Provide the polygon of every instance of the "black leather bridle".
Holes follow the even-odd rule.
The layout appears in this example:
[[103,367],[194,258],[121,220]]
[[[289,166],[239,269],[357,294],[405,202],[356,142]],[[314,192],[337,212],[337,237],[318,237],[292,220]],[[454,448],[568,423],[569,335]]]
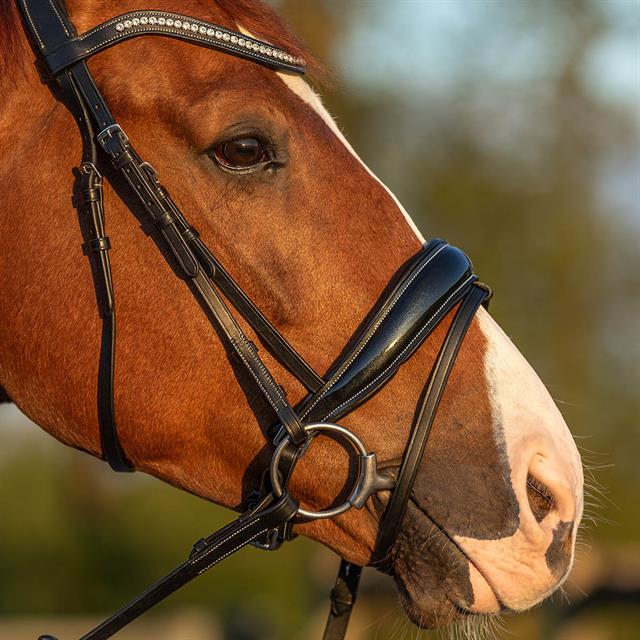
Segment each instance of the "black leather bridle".
[[[35,49],[42,76],[76,118],[83,141],[83,159],[76,173],[76,196],[86,242],[85,251],[91,260],[102,326],[98,381],[98,412],[103,455],[115,471],[133,470],[119,441],[114,408],[115,301],[108,254],[110,243],[105,231],[101,166],[110,166],[113,175],[123,178],[136,202],[157,232],[153,239],[169,253],[167,258],[176,274],[184,280],[226,342],[227,348],[239,358],[272,408],[276,419],[269,434],[275,448],[271,466],[250,501],[249,509],[230,524],[195,544],[187,560],[80,640],[105,640],[183,585],[247,544],[273,550],[291,537],[292,522],[334,517],[352,507],[361,508],[377,490],[392,491],[381,519],[372,564],[388,569],[391,555],[442,393],[462,342],[478,307],[490,298],[490,290],[478,282],[468,257],[442,240],[432,240],[402,267],[336,364],[320,377],[266,318],[214,256],[162,186],[152,165],[142,160],[110,112],[84,61],[97,53],[128,38],[149,35],[168,36],[251,60],[276,70],[299,74],[304,73],[304,61],[270,44],[214,24],[175,13],[156,11],[137,11],[118,16],[78,36],[63,6],[55,0],[19,0],[26,29]],[[377,473],[376,458],[351,431],[334,423],[378,392],[455,306],[459,305],[424,389],[396,479]],[[335,436],[357,455],[358,471],[351,493],[342,505],[320,511],[304,511],[286,489],[296,463],[319,432]],[[342,560],[332,597],[324,640],[343,639],[363,568]],[[294,408],[261,359],[258,349],[240,328],[223,296],[249,324],[267,350],[307,388],[307,396]]]

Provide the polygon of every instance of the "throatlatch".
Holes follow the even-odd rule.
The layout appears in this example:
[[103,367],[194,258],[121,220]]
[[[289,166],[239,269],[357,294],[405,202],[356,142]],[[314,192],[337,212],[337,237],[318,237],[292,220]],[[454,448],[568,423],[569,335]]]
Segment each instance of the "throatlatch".
[[[170,197],[152,165],[140,158],[122,127],[115,121],[84,60],[125,40],[142,35],[172,37],[246,59],[283,72],[304,73],[304,61],[271,44],[205,21],[175,13],[147,10],[122,14],[78,36],[65,10],[56,0],[19,0],[24,22],[40,62],[48,69],[49,81],[77,120],[83,141],[83,159],[76,173],[76,202],[85,239],[85,253],[90,257],[102,330],[98,371],[98,412],[103,456],[116,471],[133,470],[118,437],[114,404],[116,305],[108,254],[111,244],[106,234],[101,171],[108,167],[128,185],[129,192],[156,230],[154,241],[169,254],[168,261],[177,275],[187,283],[228,345],[235,352],[274,411],[272,466],[246,512],[233,522],[195,544],[187,560],[79,640],[105,640],[185,584],[248,544],[274,550],[291,537],[292,522],[335,517],[351,508],[361,509],[375,491],[392,491],[381,521],[373,563],[384,568],[391,552],[445,385],[466,332],[479,306],[488,300],[489,291],[477,282],[468,257],[442,240],[429,241],[395,276],[347,351],[324,377],[320,377],[260,311],[212,253]],[[335,423],[382,389],[450,311],[459,305],[424,391],[396,481],[378,473],[375,454],[368,451],[357,435]],[[324,431],[337,436],[348,451],[357,456],[358,472],[344,504],[314,512],[302,509],[287,489],[296,462],[304,455],[313,437]],[[345,635],[350,613],[356,598],[362,567],[343,561],[334,587],[324,640],[340,640]],[[308,390],[308,395],[297,407],[291,407],[284,392],[264,364],[255,345],[242,330],[224,299],[247,321],[262,343]],[[40,640],[56,640],[51,636],[41,636]]]

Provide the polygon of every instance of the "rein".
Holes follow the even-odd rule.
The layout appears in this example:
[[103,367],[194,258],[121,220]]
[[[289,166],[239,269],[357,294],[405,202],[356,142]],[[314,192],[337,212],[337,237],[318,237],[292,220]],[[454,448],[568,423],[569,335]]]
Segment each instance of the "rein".
[[[105,165],[126,182],[131,194],[157,232],[153,240],[169,254],[168,260],[177,276],[184,280],[229,348],[238,357],[273,410],[274,423],[268,434],[275,450],[270,465],[250,500],[249,509],[228,525],[195,543],[187,560],[79,640],[105,640],[176,590],[248,544],[273,551],[292,536],[292,523],[334,517],[352,508],[361,509],[376,491],[392,491],[382,518],[371,564],[390,571],[389,560],[444,388],[466,333],[479,306],[488,302],[490,290],[478,282],[468,257],[442,240],[431,240],[399,270],[357,334],[349,342],[349,349],[324,376],[320,376],[273,326],[211,252],[160,183],[156,170],[139,156],[125,132],[114,119],[84,60],[129,38],[154,35],[175,38],[247,59],[275,70],[304,74],[304,61],[273,45],[208,22],[171,12],[137,11],[120,15],[78,36],[63,6],[55,0],[19,0],[25,26],[50,85],[76,118],[83,141],[83,158],[76,172],[77,207],[81,214],[85,237],[85,252],[91,260],[102,329],[98,375],[98,415],[103,456],[115,471],[134,471],[119,440],[114,407],[116,308],[109,258],[110,242],[105,230],[101,167]],[[424,389],[396,480],[377,472],[376,457],[351,430],[334,423],[374,396],[397,372],[449,312],[459,305]],[[358,471],[347,500],[337,507],[316,511],[302,509],[287,488],[296,464],[320,432],[334,435],[357,460]],[[323,640],[342,640],[356,596],[362,567],[341,560]],[[258,349],[240,327],[229,305],[246,320],[267,350],[309,391],[307,397],[294,407],[263,362]],[[39,640],[55,640],[54,636],[41,636]]]

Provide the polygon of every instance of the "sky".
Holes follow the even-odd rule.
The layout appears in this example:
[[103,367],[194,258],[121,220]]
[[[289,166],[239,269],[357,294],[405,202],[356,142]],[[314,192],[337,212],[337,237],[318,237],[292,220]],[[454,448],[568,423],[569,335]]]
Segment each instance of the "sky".
[[[447,89],[463,74],[483,69],[491,70],[493,82],[498,78],[509,80],[515,78],[535,80],[543,78],[556,53],[553,49],[564,44],[552,32],[524,19],[516,39],[501,24],[505,2],[519,2],[523,0],[406,0],[376,1],[354,0],[358,17],[354,22],[357,26],[346,45],[339,51],[338,62],[349,79],[364,88],[382,83],[395,85],[411,94]],[[640,29],[640,0],[600,0],[597,4],[609,26],[590,53],[583,72],[585,81],[594,94],[604,100],[617,102],[630,109],[635,108],[640,118]]]

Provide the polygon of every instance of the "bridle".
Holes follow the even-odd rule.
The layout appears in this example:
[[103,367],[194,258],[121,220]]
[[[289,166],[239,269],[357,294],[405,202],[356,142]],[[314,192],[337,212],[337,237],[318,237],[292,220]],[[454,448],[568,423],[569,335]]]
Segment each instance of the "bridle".
[[[102,327],[98,375],[98,413],[103,456],[115,471],[133,471],[120,442],[114,412],[115,301],[108,254],[111,245],[105,231],[102,179],[97,166],[110,165],[112,174],[123,179],[154,230],[154,241],[166,251],[172,268],[188,285],[232,353],[242,363],[273,410],[276,419],[268,434],[275,448],[271,464],[249,502],[248,509],[233,522],[196,543],[186,561],[80,639],[97,640],[108,638],[167,596],[247,544],[273,550],[292,537],[292,522],[334,517],[352,508],[360,509],[377,490],[392,491],[381,519],[372,563],[382,568],[387,567],[443,390],[467,330],[479,306],[489,300],[491,290],[477,281],[468,257],[442,240],[431,240],[399,270],[338,361],[324,376],[318,375],[261,312],[211,252],[159,182],[156,170],[138,155],[122,128],[117,124],[85,64],[86,59],[129,38],[147,35],[168,36],[250,60],[275,70],[304,74],[304,61],[268,43],[206,21],[163,11],[135,11],[113,18],[78,36],[63,6],[55,0],[20,0],[19,4],[43,77],[76,118],[83,141],[83,159],[76,173],[76,201],[85,237],[85,252],[90,257]],[[457,310],[424,389],[396,479],[377,473],[376,457],[352,431],[334,423],[373,396],[394,376],[444,317],[457,306]],[[286,489],[296,464],[319,433],[332,435],[357,456],[357,477],[344,504],[318,511],[303,510]],[[362,567],[343,561],[331,597],[331,607],[323,640],[343,639],[355,599]],[[268,351],[307,389],[308,395],[294,407],[259,356],[259,352],[237,322],[225,299],[248,323]]]

